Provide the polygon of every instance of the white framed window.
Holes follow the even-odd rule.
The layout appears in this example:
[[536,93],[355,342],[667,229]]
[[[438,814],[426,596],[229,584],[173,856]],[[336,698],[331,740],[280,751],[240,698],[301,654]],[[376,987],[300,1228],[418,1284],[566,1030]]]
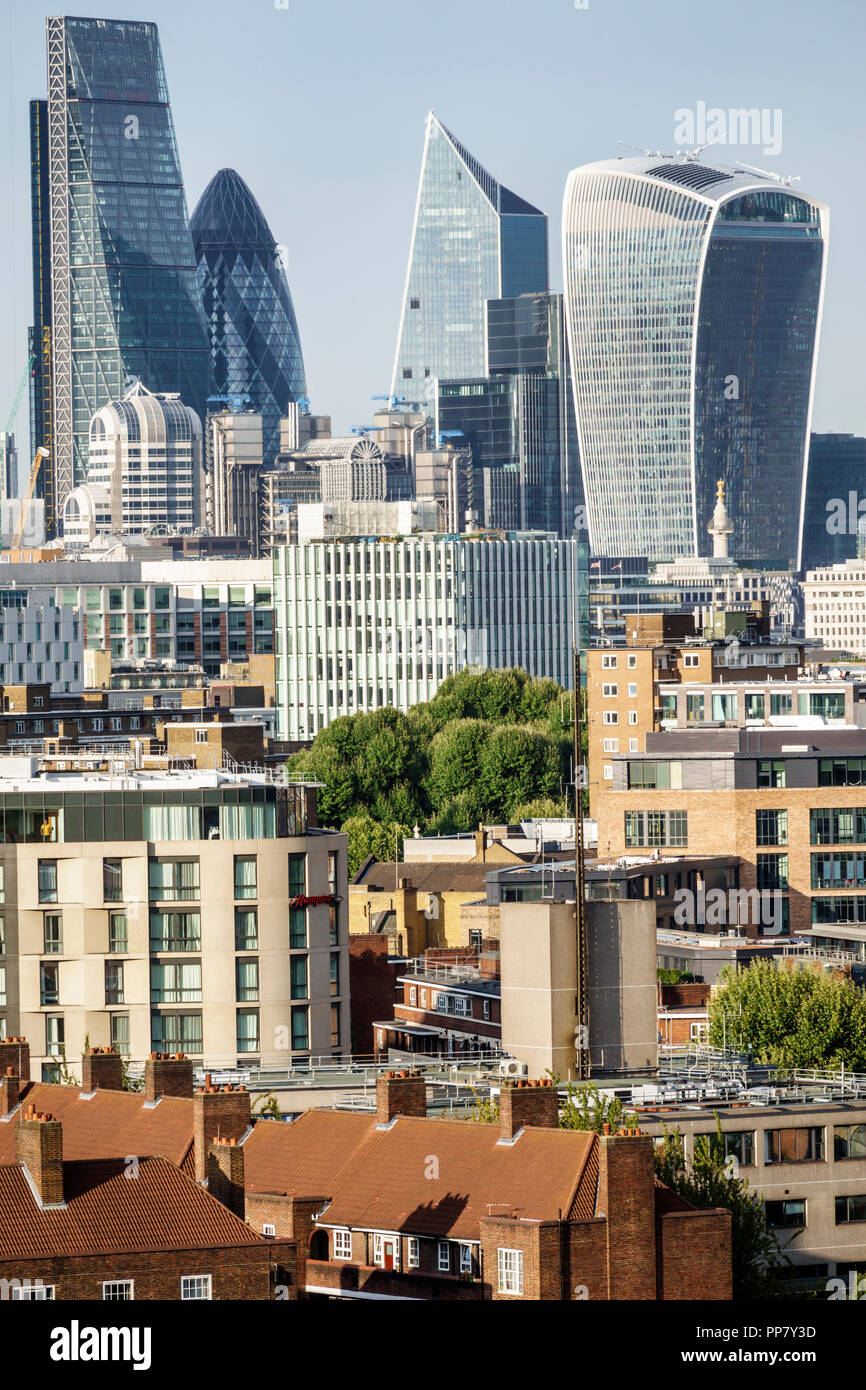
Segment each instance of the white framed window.
[[55,1286],[42,1284],[37,1281],[33,1283],[25,1281],[18,1287],[13,1286],[11,1290],[11,1301],[55,1301]]
[[605,698],[615,698],[618,694],[618,685],[614,684],[606,683],[602,685],[602,696]]
[[422,988],[420,991],[420,1006],[425,1009],[427,1005],[427,990]]
[[409,1237],[407,1241],[407,1267],[411,1269],[420,1267],[420,1240],[416,1237]]
[[698,667],[699,663],[699,655],[686,653],[683,657],[683,666],[689,668]]
[[522,1295],[524,1291],[523,1268],[523,1251],[509,1248],[498,1248],[497,1253],[498,1279],[498,1289],[499,1293]]
[[613,753],[618,752],[618,739],[612,738],[607,738],[603,740],[603,752],[608,753]]
[[334,1235],[334,1258],[340,1260],[351,1260],[352,1254],[352,1249],[351,1232],[348,1230],[335,1230]]
[[450,1243],[446,1240],[439,1240],[437,1243],[437,1268],[439,1272],[450,1272],[451,1268],[451,1260]]
[[639,752],[639,740],[636,738],[629,738],[629,752]]
[[274,1237],[276,1234],[276,1229],[274,1223],[264,1223],[262,1229],[262,1234],[267,1237]]
[[605,764],[603,767],[603,780],[613,780],[613,769],[611,764]]
[[636,698],[638,693],[637,682],[629,682],[628,685],[628,698]]
[[134,1280],[116,1280],[114,1281],[103,1281],[102,1288],[102,1295],[103,1301],[134,1301]]
[[382,1266],[383,1262],[383,1239],[382,1235],[377,1233],[373,1237],[373,1264]]
[[638,711],[629,711],[628,716],[628,723],[631,725],[636,725],[638,722]]
[[409,1006],[415,1006],[417,1002],[417,989],[414,985],[409,987]]
[[602,722],[606,725],[616,725],[618,722],[618,711],[605,710],[602,715]]
[[461,1243],[459,1247],[459,1272],[472,1274],[472,1249],[471,1244]]
[[627,665],[629,669],[635,669],[637,666],[637,656],[634,654],[629,654],[627,658]]
[[181,1276],[181,1301],[212,1300],[212,1275],[207,1275]]
[[195,742],[198,744],[206,744],[208,740],[208,731],[205,729],[196,729],[195,734]]
[[616,669],[618,664],[618,659],[617,655],[611,654],[606,654],[602,656],[602,669]]

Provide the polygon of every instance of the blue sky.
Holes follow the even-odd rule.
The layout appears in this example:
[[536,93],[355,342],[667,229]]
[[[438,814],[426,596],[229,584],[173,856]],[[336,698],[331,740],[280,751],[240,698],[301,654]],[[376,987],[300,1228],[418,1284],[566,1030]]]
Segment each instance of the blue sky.
[[[136,0],[92,5],[76,0],[73,14],[154,20],[159,26],[190,208],[217,167],[235,166],[258,198],[277,240],[286,245],[313,410],[332,414],[338,431],[369,422],[372,396],[389,390],[427,109],[431,107],[496,177],[547,212],[551,220],[551,279],[560,288],[559,218],[565,178],[572,166],[622,153],[618,140],[671,152],[679,109],[758,107],[782,112],[782,152],[737,146],[718,153],[801,179],[800,187],[831,207],[831,249],[814,427],[866,433],[861,342],[866,311],[862,258],[865,211],[863,67],[866,6],[855,0],[591,0],[584,10],[568,0],[289,0],[286,9],[269,0]],[[0,0],[1,110],[4,203],[0,234],[0,430],[25,363],[30,307],[28,99],[45,93],[44,13],[32,0]],[[22,404],[16,432],[25,434],[26,406]]]

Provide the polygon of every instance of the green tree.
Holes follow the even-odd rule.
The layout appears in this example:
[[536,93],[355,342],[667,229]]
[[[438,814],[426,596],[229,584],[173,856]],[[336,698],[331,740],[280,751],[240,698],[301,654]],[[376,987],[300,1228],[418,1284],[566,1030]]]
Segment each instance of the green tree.
[[667,984],[676,984],[693,982],[694,978],[693,974],[679,969],[671,968],[660,968],[657,969],[657,978],[660,983]]
[[551,797],[539,797],[513,809],[511,815],[515,823],[527,820],[551,818],[570,818],[572,813],[565,799],[555,799]]
[[377,821],[371,815],[363,814],[347,818],[341,829],[348,837],[348,870],[350,881],[370,855],[383,862],[394,862],[395,846],[399,852],[401,839],[412,834],[412,828],[404,824]]
[[756,1061],[786,1068],[866,1069],[866,996],[849,980],[816,973],[806,969],[781,970],[770,961],[757,961],[745,969],[727,967],[721,977],[721,986],[711,997],[709,1004],[709,1040],[712,1046],[750,1046]]
[[478,779],[478,767],[494,726],[487,721],[475,718],[463,718],[448,721],[434,737],[430,750],[429,797],[434,810],[440,810],[463,792],[472,789]]
[[[616,1096],[608,1096],[601,1093],[595,1083],[590,1082],[578,1085],[570,1082],[566,1084],[566,1099],[560,1110],[559,1127],[565,1129],[602,1133],[605,1124],[610,1124],[612,1132],[616,1133],[620,1127],[636,1127],[638,1122],[633,1114],[625,1112],[621,1099]],[[560,1077],[550,1073],[554,1085],[560,1085]]]
[[478,785],[487,813],[491,820],[507,822],[511,820],[513,811],[523,804],[536,798],[558,794],[561,771],[558,745],[551,736],[533,727],[503,725],[493,731],[485,744],[478,768]]
[[685,1200],[700,1209],[723,1208],[732,1212],[732,1233],[733,1298],[750,1299],[790,1296],[790,1288],[780,1277],[781,1271],[791,1262],[781,1249],[775,1233],[767,1227],[762,1199],[738,1175],[732,1162],[726,1155],[720,1122],[716,1116],[716,1135],[695,1144],[694,1159],[686,1161],[682,1133],[665,1129],[663,1142],[655,1151],[655,1171],[659,1180]]

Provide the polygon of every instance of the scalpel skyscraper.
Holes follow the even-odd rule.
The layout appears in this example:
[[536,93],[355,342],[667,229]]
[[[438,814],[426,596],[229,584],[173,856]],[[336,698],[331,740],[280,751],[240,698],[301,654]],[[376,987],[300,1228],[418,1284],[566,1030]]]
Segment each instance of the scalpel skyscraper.
[[706,527],[718,480],[723,478],[734,531],[732,549],[738,558],[776,568],[799,567],[808,445],[826,263],[828,209],[778,180],[752,171],[660,156],[609,160],[577,168],[569,176],[563,205],[563,257],[572,376],[591,543],[596,553],[668,559],[712,550]]

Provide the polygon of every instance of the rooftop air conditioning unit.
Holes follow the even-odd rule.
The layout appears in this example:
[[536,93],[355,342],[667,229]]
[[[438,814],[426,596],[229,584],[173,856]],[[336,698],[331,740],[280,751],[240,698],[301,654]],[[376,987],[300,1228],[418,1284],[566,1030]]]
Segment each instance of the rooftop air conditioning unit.
[[501,1075],[508,1077],[525,1077],[528,1071],[528,1067],[526,1063],[513,1059],[507,1059],[500,1062],[499,1069]]

